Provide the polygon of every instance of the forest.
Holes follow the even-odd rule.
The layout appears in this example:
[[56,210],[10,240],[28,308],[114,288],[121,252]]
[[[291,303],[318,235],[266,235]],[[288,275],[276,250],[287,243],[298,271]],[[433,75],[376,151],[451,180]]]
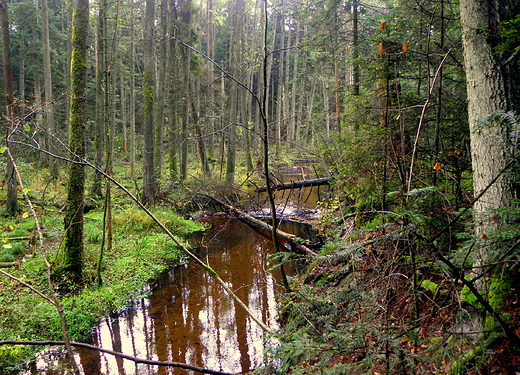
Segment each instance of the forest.
[[[265,357],[257,364],[231,370],[161,358],[136,359],[136,353],[110,353],[119,358],[151,366],[140,374],[180,372],[222,374],[515,374],[520,373],[519,228],[520,158],[520,3],[516,0],[115,0],[10,0],[0,4],[2,65],[0,111],[4,137],[0,149],[1,187],[0,246],[0,374],[29,374],[43,345],[58,347],[66,359],[57,373],[89,374],[84,364],[77,363],[76,348],[93,346],[91,332],[102,319],[149,295],[153,281],[173,267],[193,263],[219,287],[263,334]],[[268,261],[280,273],[276,328],[251,306],[190,242],[191,237],[210,228],[211,216],[243,221],[256,228],[273,247]],[[307,220],[320,238],[313,243],[281,230],[280,191],[297,191],[317,185],[329,187],[311,211],[317,216]],[[309,181],[283,181],[278,177],[284,168],[313,170]],[[262,219],[250,214],[263,193]],[[296,264],[305,270],[287,276],[284,269]]]

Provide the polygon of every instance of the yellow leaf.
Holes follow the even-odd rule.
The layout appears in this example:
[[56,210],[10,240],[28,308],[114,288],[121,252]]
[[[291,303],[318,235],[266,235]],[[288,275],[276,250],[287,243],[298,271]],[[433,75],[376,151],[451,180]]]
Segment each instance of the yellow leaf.
[[15,229],[13,225],[10,225],[8,226],[9,230],[14,231]]
[[29,214],[26,212],[25,212],[22,214],[22,218],[25,219],[29,217]]
[[4,247],[2,248],[8,249],[12,248],[12,245],[10,244],[6,244],[2,245]]

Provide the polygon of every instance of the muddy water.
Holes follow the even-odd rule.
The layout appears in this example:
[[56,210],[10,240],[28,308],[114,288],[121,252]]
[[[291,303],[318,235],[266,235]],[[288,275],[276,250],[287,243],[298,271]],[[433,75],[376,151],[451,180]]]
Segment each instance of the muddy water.
[[[280,190],[275,192],[275,200],[277,204],[277,211],[282,214],[291,215],[295,210],[302,209],[315,209],[319,201],[326,197],[329,190],[329,186],[317,186],[313,187],[308,187],[300,189],[288,190]],[[273,180],[274,184],[287,183],[316,178],[316,175],[311,167],[307,166],[285,166],[277,175],[277,179]],[[267,202],[267,193],[261,193],[259,197],[261,201]]]
[[[93,344],[140,358],[187,363],[195,366],[233,373],[245,373],[263,363],[265,344],[262,331],[257,324],[238,307],[212,278],[197,265],[189,263],[169,270],[155,283],[148,297],[133,302],[129,308],[103,321],[94,332]],[[272,328],[277,329],[276,309],[277,295],[280,290],[278,271],[268,272],[274,264],[267,257],[273,253],[269,235],[255,230],[238,220],[211,218],[212,229],[192,241],[199,244],[196,251],[228,284],[246,304]],[[81,348],[76,356],[83,374],[191,374],[184,370],[140,364]],[[63,372],[49,370],[50,357],[42,357],[37,374],[62,374]],[[302,226],[294,223],[284,227],[284,231],[301,232]]]
[[[261,329],[222,289],[210,276],[197,265],[190,263],[174,268],[165,273],[151,286],[149,297],[135,301],[126,309],[106,319],[93,331],[93,343],[104,348],[151,360],[178,362],[231,373],[245,373],[263,364],[265,343]],[[282,290],[278,270],[269,270],[275,264],[269,259],[272,249],[270,234],[257,231],[239,220],[230,220],[225,217],[212,217],[205,219],[212,229],[191,239],[196,253],[205,260],[252,310],[273,329],[278,328],[276,307],[277,297]],[[195,373],[179,369],[145,365],[88,350],[82,349],[77,351],[76,358],[83,374],[127,375],[172,374],[184,375]],[[285,212],[300,208],[314,208],[319,198],[320,189],[315,187],[294,191],[282,191],[277,193],[278,210]],[[37,362],[35,374],[59,375],[64,374],[64,370],[51,370],[52,364],[63,365],[64,360],[57,359],[51,354],[43,354]],[[312,235],[309,227],[298,223],[289,222],[282,225],[282,230],[307,238]],[[298,167],[285,172],[284,182],[294,181],[305,178],[304,171]],[[290,274],[296,270],[286,270]]]

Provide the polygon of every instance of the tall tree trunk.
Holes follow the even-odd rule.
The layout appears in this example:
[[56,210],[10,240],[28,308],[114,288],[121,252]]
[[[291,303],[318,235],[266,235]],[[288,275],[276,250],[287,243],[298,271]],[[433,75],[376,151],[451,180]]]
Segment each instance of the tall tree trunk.
[[[95,164],[101,168],[103,165],[104,141],[105,133],[105,101],[107,88],[106,83],[106,38],[107,6],[106,0],[102,0],[99,4],[96,41],[96,93],[95,112],[94,135]],[[95,173],[94,180],[91,193],[98,196],[102,196],[102,175],[99,173]]]
[[[15,130],[14,117],[14,100],[13,81],[11,67],[11,51],[9,29],[8,6],[6,2],[0,4],[0,22],[2,37],[2,51],[3,63],[4,83],[5,97],[6,113],[5,117],[6,123],[6,139],[8,142]],[[7,185],[7,197],[6,208],[9,215],[14,216],[18,214],[17,190],[16,189],[17,185],[13,161],[11,158],[7,158],[7,175],[6,179]],[[11,148],[11,154],[15,157],[11,147],[7,141],[5,146]]]
[[[241,59],[241,52],[243,51],[244,35],[243,31],[244,21],[245,4],[243,0],[235,0],[232,24],[233,31],[230,43],[230,72],[234,77],[243,82],[243,75],[239,66]],[[229,103],[229,118],[232,123],[228,130],[228,144],[226,170],[226,183],[230,185],[234,182],[236,163],[236,150],[237,136],[236,123],[241,121],[240,116],[240,112],[238,106],[240,88],[233,82],[231,82],[231,93]]]
[[[51,57],[50,47],[49,26],[49,22],[47,0],[41,0],[42,35],[43,37],[43,57],[44,79],[45,103],[46,101],[45,113],[46,129],[50,135],[48,143],[49,150],[52,154],[56,152],[55,142],[53,138],[57,136],[56,131],[54,108],[50,103],[53,101],[53,97],[52,76],[50,55]],[[58,172],[55,158],[49,157],[49,163],[50,173],[53,178],[58,178]]]
[[[89,0],[77,0],[73,16],[72,44],[70,108],[69,125],[69,149],[74,153],[72,157],[73,161],[80,162],[85,156],[85,133],[87,120],[86,103],[87,70],[88,66],[87,60],[89,21]],[[65,211],[64,226],[65,232],[63,270],[71,273],[71,276],[79,280],[82,276],[83,264],[83,230],[85,167],[79,163],[71,163],[67,186],[67,203]]]
[[[177,179],[180,174],[179,172],[178,151],[178,121],[179,93],[177,87],[179,75],[174,73],[179,71],[179,62],[177,41],[171,40],[170,39],[167,54],[169,63],[167,67],[168,71],[167,75],[168,79],[168,120],[169,118],[168,128],[168,154],[169,174],[171,179],[173,180]],[[176,35],[176,23],[171,21],[170,28],[171,35]],[[175,0],[170,0],[170,9],[172,13],[175,8]]]
[[351,79],[352,95],[356,96],[360,96],[359,85],[360,85],[359,68],[358,60],[359,56],[358,45],[359,43],[358,16],[359,0],[352,0],[352,23],[353,21],[352,30],[352,62]]
[[135,110],[136,112],[135,103],[135,41],[134,18],[134,2],[132,1],[130,21],[131,22],[130,29],[130,55],[129,64],[130,64],[129,71],[129,87],[130,91],[129,96],[129,103],[130,125],[130,136],[129,134],[130,142],[130,177],[133,177],[135,172],[135,131],[136,119]]
[[499,24],[500,18],[492,0],[484,0],[477,2],[473,0],[461,0],[460,6],[463,35],[464,59],[466,68],[468,103],[468,113],[470,128],[473,174],[474,194],[478,195],[486,188],[488,189],[475,205],[475,229],[477,235],[482,235],[491,230],[498,229],[501,224],[501,220],[491,220],[491,216],[496,214],[495,210],[499,208],[512,208],[515,198],[513,184],[515,177],[512,173],[513,169],[507,170],[492,186],[488,187],[492,180],[508,164],[508,153],[510,142],[508,131],[501,120],[492,116],[519,108],[520,101],[518,96],[508,95],[506,80],[518,80],[518,78],[505,74],[505,68],[494,54],[487,33]]
[[299,115],[297,107],[296,99],[299,95],[298,85],[299,81],[298,73],[299,69],[299,56],[300,54],[298,49],[300,38],[300,25],[297,23],[295,27],[295,41],[294,45],[295,49],[290,52],[293,54],[294,59],[293,64],[292,80],[291,91],[291,103],[290,118],[289,122],[290,126],[290,133],[288,130],[288,146],[294,149],[296,146],[297,135],[298,127]]
[[[464,58],[467,83],[468,113],[469,120],[474,192],[475,196],[481,196],[474,205],[474,230],[477,241],[476,248],[475,274],[482,275],[486,270],[486,265],[493,260],[492,256],[500,250],[500,242],[484,239],[489,235],[498,232],[509,224],[506,210],[514,208],[516,195],[515,187],[520,180],[513,163],[518,157],[509,136],[509,130],[500,114],[519,108],[520,104],[519,86],[520,82],[519,72],[520,68],[518,56],[509,63],[493,51],[495,38],[489,37],[499,29],[500,22],[512,20],[520,13],[520,3],[512,1],[497,2],[493,0],[461,0],[460,5]],[[487,278],[479,278],[477,285],[481,292],[488,293],[490,304],[494,309],[501,309],[500,302],[505,297],[499,294],[501,288],[488,288]],[[476,320],[487,331],[493,331],[496,327],[492,320]],[[502,278],[498,277],[492,282],[496,283]]]
[[[277,80],[276,106],[275,129],[275,144],[276,156],[279,157],[281,153],[282,124],[283,119],[282,118],[283,113],[282,111],[284,104],[284,85],[282,79],[284,73],[284,69],[285,59],[283,58],[284,54],[285,46],[285,19],[283,15],[279,15],[280,31],[280,45],[279,59],[278,74],[279,76]],[[283,3],[282,5],[282,12],[283,10]]]
[[168,10],[169,0],[162,0],[160,6],[160,24],[161,36],[159,46],[159,56],[157,94],[157,112],[155,128],[155,172],[157,181],[161,181],[164,146],[164,135],[165,115],[164,111],[166,100],[166,88],[168,84],[166,76],[167,68],[169,64],[167,60],[167,47],[171,42],[167,39],[168,29]]
[[[182,63],[183,77],[182,81],[183,87],[183,96],[181,115],[182,128],[181,133],[181,152],[182,156],[181,165],[181,179],[187,179],[189,158],[188,151],[188,137],[189,139],[188,128],[190,108],[190,95],[191,67],[191,50],[184,48],[181,50],[182,58],[181,65]],[[191,40],[192,4],[192,0],[184,0],[180,8],[180,16],[182,27],[180,33],[181,38],[184,42],[189,44]]]
[[155,98],[155,71],[153,55],[155,42],[154,35],[154,26],[155,20],[154,16],[155,6],[155,0],[146,0],[144,36],[143,59],[144,73],[143,71],[144,105],[143,134],[144,142],[143,171],[143,179],[144,183],[143,190],[143,203],[151,207],[154,203],[155,192],[154,153],[154,124],[155,114],[154,110]]

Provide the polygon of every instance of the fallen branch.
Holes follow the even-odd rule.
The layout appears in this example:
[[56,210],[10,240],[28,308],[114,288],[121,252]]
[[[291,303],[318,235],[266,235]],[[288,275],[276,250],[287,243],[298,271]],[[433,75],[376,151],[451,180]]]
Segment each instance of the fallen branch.
[[[255,226],[268,231],[272,231],[272,226],[266,223],[259,219],[255,218],[243,211],[242,211],[231,205],[212,197],[212,199],[224,207],[239,214],[243,220],[247,221]],[[276,232],[278,236],[285,239],[289,241],[293,247],[304,253],[316,257],[317,253],[308,248],[306,245],[304,245],[305,240],[302,239],[295,235],[276,229]]]
[[[167,361],[150,360],[136,357],[119,352],[84,343],[70,342],[71,346],[93,350],[108,354],[135,362],[137,364],[143,364],[159,366],[177,367],[182,369],[194,371],[205,374],[216,375],[240,375],[214,370],[201,368],[199,367],[183,363]],[[0,341],[0,345],[65,345],[65,341],[22,341],[7,340],[3,341]]]
[[19,264],[16,262],[3,262],[1,263],[0,264],[0,268],[8,268],[17,266]]
[[[275,185],[272,187],[273,191],[281,190],[294,189],[316,186],[327,185],[332,178],[322,178],[310,180],[305,180],[297,181],[286,183]],[[264,192],[268,189],[266,186],[256,187],[256,192],[261,193],[259,192]]]

